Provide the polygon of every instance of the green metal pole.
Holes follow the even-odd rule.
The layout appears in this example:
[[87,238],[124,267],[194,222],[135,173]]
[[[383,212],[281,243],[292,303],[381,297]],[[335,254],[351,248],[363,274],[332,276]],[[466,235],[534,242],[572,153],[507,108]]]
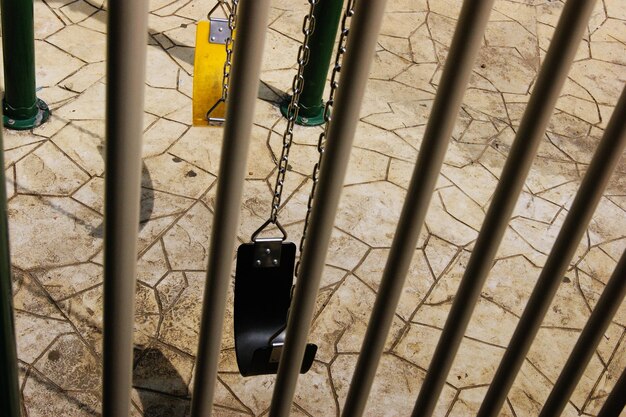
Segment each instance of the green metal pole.
[[7,417],[20,417],[20,401],[15,334],[13,316],[11,270],[9,249],[8,226],[6,198],[4,161],[2,135],[0,130],[0,416]]
[[8,128],[18,130],[26,130],[40,125],[48,119],[50,114],[48,106],[41,100],[36,97],[34,45],[34,21],[33,0],[0,0],[1,11],[5,90],[3,105],[4,114],[3,123]]
[[[305,126],[316,126],[324,123],[324,103],[322,98],[327,80],[329,68],[342,10],[343,0],[320,0],[314,10],[315,28],[310,38],[309,45],[310,50],[308,62],[305,66],[303,74],[304,79],[303,88],[300,98],[300,107],[296,123]],[[289,100],[281,104],[281,113],[286,116]]]

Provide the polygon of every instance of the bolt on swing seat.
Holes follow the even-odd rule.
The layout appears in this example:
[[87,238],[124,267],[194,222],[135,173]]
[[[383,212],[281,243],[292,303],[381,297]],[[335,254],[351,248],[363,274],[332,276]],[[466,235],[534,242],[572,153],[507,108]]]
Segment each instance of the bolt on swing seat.
[[[284,343],[286,325],[291,299],[296,252],[296,244],[284,241],[286,234],[281,238],[256,238],[257,235],[269,222],[253,235],[252,242],[240,245],[238,249],[235,281],[234,324],[235,346],[237,362],[240,373],[244,376],[250,376],[277,373],[280,357]],[[318,347],[313,344],[307,344],[300,372],[305,374],[312,365]]]

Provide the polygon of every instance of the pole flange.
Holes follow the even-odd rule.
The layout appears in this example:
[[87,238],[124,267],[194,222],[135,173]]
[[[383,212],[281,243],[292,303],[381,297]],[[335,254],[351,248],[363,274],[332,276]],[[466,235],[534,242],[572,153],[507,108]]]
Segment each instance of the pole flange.
[[[325,106],[322,100],[318,106],[311,107],[307,107],[300,104],[300,108],[297,115],[295,123],[302,126],[318,126],[324,124],[324,114]],[[281,114],[287,118],[289,105],[291,100],[291,96],[289,96],[281,102],[280,107]]]
[[3,99],[3,124],[6,128],[14,130],[28,130],[39,126],[49,119],[51,113],[47,104],[41,99],[37,98],[35,104],[34,112],[28,112],[34,114],[31,116],[24,116],[24,111],[12,108]]

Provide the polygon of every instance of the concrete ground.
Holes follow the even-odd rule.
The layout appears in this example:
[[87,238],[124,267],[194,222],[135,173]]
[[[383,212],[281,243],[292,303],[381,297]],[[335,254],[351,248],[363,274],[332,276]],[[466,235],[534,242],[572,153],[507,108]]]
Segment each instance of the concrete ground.
[[[31,132],[5,132],[4,139],[14,277],[16,321],[25,415],[32,417],[82,417],[99,415],[101,366],[103,174],[106,12],[102,0],[35,0],[35,15],[38,94],[53,108],[52,120]],[[205,17],[212,3],[198,0],[151,0],[146,94],[142,207],[139,239],[133,416],[187,416],[192,379],[221,141],[221,128],[190,127],[195,23]],[[292,416],[338,416],[343,404],[460,7],[461,0],[390,0],[362,111],[310,337],[320,348],[311,371],[300,378]],[[370,416],[408,416],[413,405],[562,7],[561,0],[497,0],[461,111],[365,415]],[[599,0],[536,159],[436,411],[436,416],[469,416],[477,410],[550,249],[626,79],[626,1]],[[502,411],[502,416],[536,416],[625,246],[626,166],[622,160],[602,200]],[[260,90],[239,231],[241,243],[267,218],[284,124],[275,104],[291,84],[306,1],[273,0]],[[563,415],[595,416],[626,363],[626,310],[624,305],[610,326]],[[275,377],[243,378],[238,374],[234,354],[231,293],[228,304],[216,402],[215,416],[266,416]],[[281,218],[293,241],[299,242],[320,128],[296,128]]]

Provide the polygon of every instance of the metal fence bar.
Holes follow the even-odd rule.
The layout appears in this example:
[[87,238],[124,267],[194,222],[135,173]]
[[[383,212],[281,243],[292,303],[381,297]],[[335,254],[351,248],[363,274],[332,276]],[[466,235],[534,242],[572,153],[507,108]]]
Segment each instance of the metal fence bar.
[[227,104],[227,116],[224,129],[215,208],[209,254],[207,277],[205,287],[194,383],[191,412],[192,417],[207,417],[211,415],[216,382],[227,294],[230,281],[233,262],[233,251],[239,224],[239,215],[247,164],[254,109],[257,97],[263,50],[267,25],[270,0],[240,0],[237,21],[237,40],[234,47],[234,55],[230,89]]
[[148,14],[148,0],[110,0],[108,10],[107,53],[105,189],[104,274],[104,318],[102,415],[106,417],[124,417],[130,414],[130,393],[132,385],[133,341],[133,327],[135,312],[135,289],[137,254],[137,236],[139,221],[139,202],[141,183],[141,143],[143,127],[143,114]]
[[625,88],[609,122],[606,130],[590,164],[572,205],[548,257],[500,364],[478,413],[479,417],[497,416],[520,369],[561,282],[564,275],[604,191],[613,171],[622,155],[626,142],[626,88]]
[[327,139],[327,147],[322,161],[318,186],[312,210],[310,229],[301,257],[302,262],[291,306],[291,311],[287,326],[285,345],[280,361],[277,378],[270,409],[270,417],[285,417],[289,415],[315,306],[316,299],[344,180],[371,64],[387,0],[372,0],[370,1],[357,1],[356,8],[351,24],[340,80]]
[[15,332],[13,312],[13,304],[12,279],[9,240],[6,186],[4,163],[4,146],[2,138],[2,130],[0,127],[0,416],[13,417],[20,417],[21,413]]
[[619,417],[619,416],[626,406],[626,395],[623,394],[626,392],[626,368],[624,368],[619,378],[598,414],[598,417]]
[[[626,295],[626,251],[624,251],[615,269],[571,353],[538,417],[549,417],[561,415],[571,395],[576,387],[597,347]],[[626,397],[626,391],[621,394]]]
[[475,59],[483,39],[484,32],[494,1],[490,0],[464,2],[429,119],[390,251],[368,326],[342,413],[343,417],[357,417],[363,414],[384,346],[402,291],[419,236],[439,174]]
[[105,233],[104,238],[104,330],[103,353],[103,417],[128,417],[130,410],[130,399],[132,384],[132,371],[134,308],[136,276],[137,240],[139,220],[141,172],[141,150],[143,123],[145,73],[147,38],[148,0],[110,0],[108,6],[106,115]]
[[576,52],[595,2],[594,0],[569,0],[565,6],[539,74],[527,107],[507,159],[487,213],[437,346],[412,414],[413,417],[431,417],[438,400],[487,276],[491,268],[498,248],[504,234],[527,175],[552,113],[558,96]]

